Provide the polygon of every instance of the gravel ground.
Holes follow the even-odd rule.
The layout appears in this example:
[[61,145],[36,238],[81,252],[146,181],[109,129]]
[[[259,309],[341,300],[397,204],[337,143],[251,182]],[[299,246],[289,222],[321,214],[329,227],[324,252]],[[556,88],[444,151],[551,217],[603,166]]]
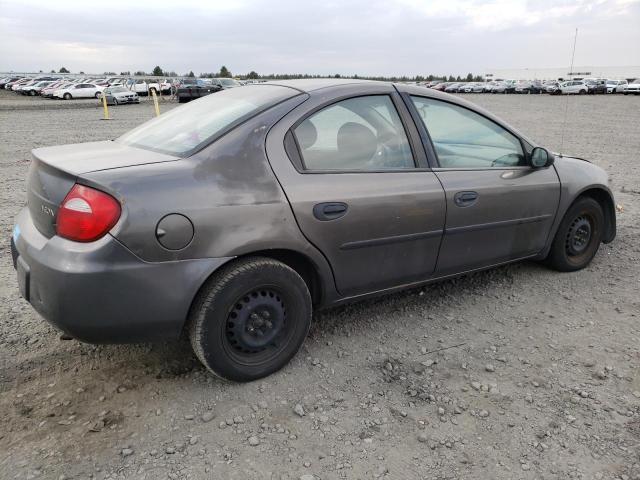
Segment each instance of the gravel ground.
[[[98,346],[63,340],[19,296],[7,241],[2,243],[0,276],[0,479],[99,479],[371,479],[640,479],[640,260],[640,98],[619,96],[570,97],[563,151],[592,160],[609,171],[619,207],[618,236],[613,244],[603,245],[589,269],[562,275],[530,261],[316,314],[311,333],[301,352],[286,369],[264,380],[248,384],[228,384],[211,377],[194,359],[186,342],[164,345]],[[11,235],[12,219],[25,201],[24,180],[32,147],[112,138],[154,115],[150,104],[112,108],[113,121],[102,121],[99,107],[53,109],[50,103],[21,103],[0,94],[0,182],[0,228],[5,240]],[[466,95],[554,150],[560,149],[562,120],[568,99],[548,96]]]

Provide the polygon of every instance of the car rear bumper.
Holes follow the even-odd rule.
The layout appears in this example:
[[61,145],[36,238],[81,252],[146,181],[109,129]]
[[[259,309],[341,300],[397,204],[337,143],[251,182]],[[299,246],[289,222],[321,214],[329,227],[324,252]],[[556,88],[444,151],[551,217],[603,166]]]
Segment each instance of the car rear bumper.
[[213,258],[155,263],[144,262],[109,234],[97,241],[85,244],[69,241],[57,236],[46,238],[35,228],[28,210],[24,208],[17,217],[11,244],[12,254],[18,277],[18,284],[22,295],[43,318],[72,337],[91,343],[125,343],[155,341],[176,338],[180,335],[192,301],[203,282],[230,258]]

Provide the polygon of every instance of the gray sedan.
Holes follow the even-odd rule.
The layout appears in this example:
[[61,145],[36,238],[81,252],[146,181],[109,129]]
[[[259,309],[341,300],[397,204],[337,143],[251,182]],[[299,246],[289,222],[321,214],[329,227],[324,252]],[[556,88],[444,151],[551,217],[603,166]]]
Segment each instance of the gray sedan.
[[617,232],[614,202],[605,171],[583,159],[553,154],[488,112],[462,99],[418,86],[354,80],[311,80],[259,84],[221,91],[172,110],[115,140],[35,149],[28,179],[28,205],[17,216],[11,244],[21,293],[44,318],[75,338],[92,343],[174,340],[186,332],[198,358],[212,373],[238,382],[267,376],[284,366],[301,347],[310,326],[313,309],[332,306],[525,259],[538,260],[563,273],[582,269],[590,263],[602,242],[612,242]]
[[107,105],[116,105],[134,103],[140,103],[140,100],[138,94],[121,86],[113,86],[105,89],[103,93],[106,97]]

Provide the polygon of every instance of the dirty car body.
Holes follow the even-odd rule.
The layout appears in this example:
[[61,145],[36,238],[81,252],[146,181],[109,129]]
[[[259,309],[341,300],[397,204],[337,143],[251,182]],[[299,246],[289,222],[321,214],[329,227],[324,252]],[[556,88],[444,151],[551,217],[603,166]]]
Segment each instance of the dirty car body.
[[[213,373],[234,380],[253,380],[281,368],[295,353],[306,336],[312,308],[326,307],[524,259],[548,259],[559,270],[576,270],[587,265],[600,243],[615,239],[615,208],[605,172],[587,161],[551,155],[504,122],[471,103],[430,89],[381,82],[313,80],[252,85],[216,93],[162,115],[116,140],[35,149],[28,179],[28,206],[19,213],[11,242],[21,293],[43,317],[73,337],[93,343],[135,342],[175,339],[187,328],[196,354]],[[92,212],[94,197],[114,204],[114,224],[96,238],[78,240],[60,231]]]

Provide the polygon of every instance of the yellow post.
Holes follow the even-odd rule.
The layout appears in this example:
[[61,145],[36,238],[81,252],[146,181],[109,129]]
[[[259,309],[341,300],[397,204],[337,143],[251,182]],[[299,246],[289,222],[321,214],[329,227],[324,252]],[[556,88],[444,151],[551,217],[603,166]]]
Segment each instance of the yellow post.
[[101,96],[104,112],[104,120],[110,120],[107,103],[106,98],[106,96],[103,92]]
[[158,100],[156,94],[155,89],[152,89],[151,91],[151,95],[152,93],[155,108],[156,116],[159,116],[160,114]]

